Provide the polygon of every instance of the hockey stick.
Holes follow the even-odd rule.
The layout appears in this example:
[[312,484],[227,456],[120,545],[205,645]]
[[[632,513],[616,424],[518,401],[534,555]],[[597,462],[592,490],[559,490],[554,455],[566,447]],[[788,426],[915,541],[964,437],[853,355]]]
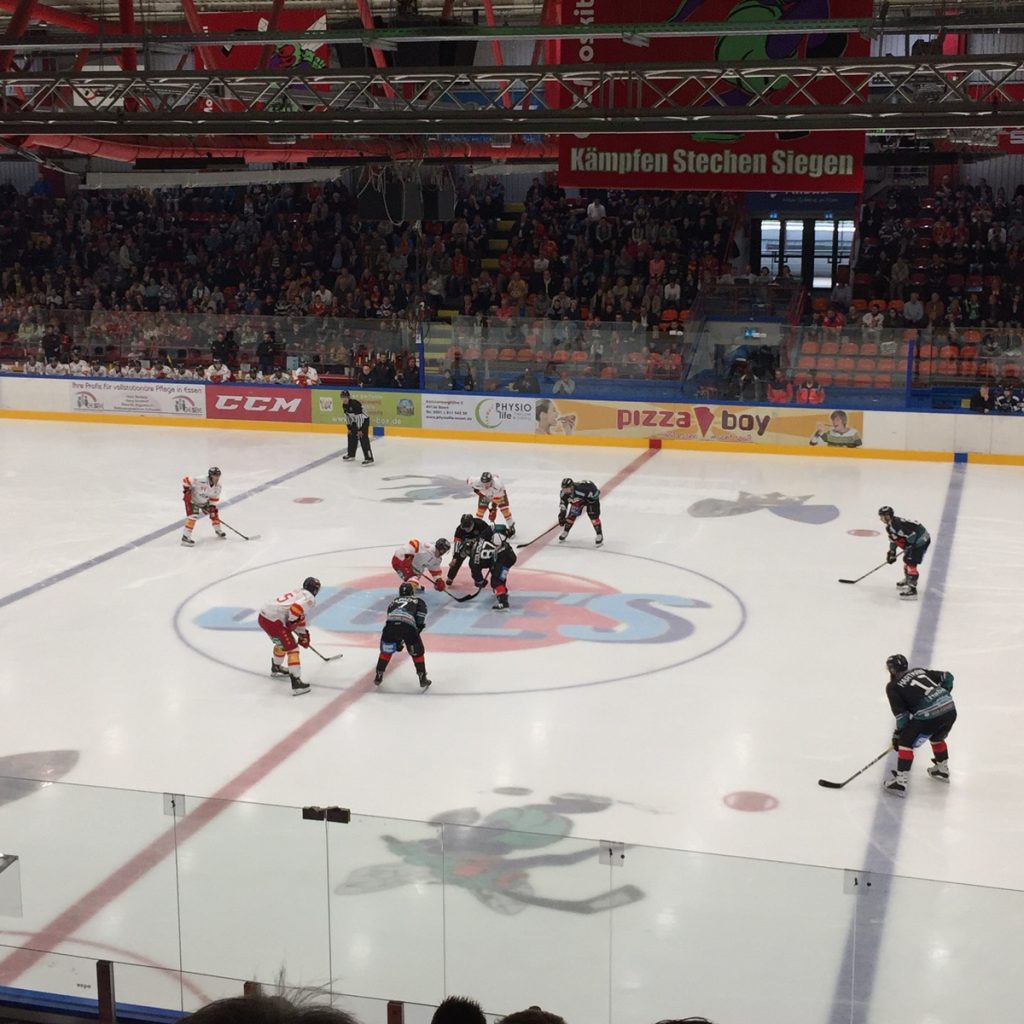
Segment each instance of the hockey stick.
[[542,533],[529,541],[522,543],[516,545],[517,549],[520,549],[528,547],[540,540],[548,534],[559,528],[560,524],[556,523],[547,529]]
[[325,656],[320,652],[311,644],[307,647],[310,650],[325,662],[331,662],[340,659],[344,656],[342,652],[332,656]]
[[220,521],[220,525],[224,526],[243,539],[249,541],[258,540],[261,536],[257,534],[249,536],[242,533],[221,519]]
[[488,582],[489,576],[484,578],[482,584],[472,593],[458,597],[454,596],[450,591],[446,589],[445,593],[454,601],[458,603],[464,603],[472,600],[478,596],[486,587]]
[[856,579],[848,579],[840,578],[838,582],[845,584],[855,584],[882,568],[891,563],[887,560]]
[[841,782],[837,782],[820,779],[818,781],[819,786],[832,789],[840,789],[885,757],[892,751],[892,747],[888,746],[885,750],[848,778]]

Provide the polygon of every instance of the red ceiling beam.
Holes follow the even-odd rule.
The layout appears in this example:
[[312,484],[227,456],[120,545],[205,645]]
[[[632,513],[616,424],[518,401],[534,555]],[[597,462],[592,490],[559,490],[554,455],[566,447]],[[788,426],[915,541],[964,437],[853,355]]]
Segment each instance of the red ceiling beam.
[[[119,24],[120,32],[125,35],[134,35],[136,31],[136,25],[134,9],[134,0],[119,0]],[[120,54],[119,61],[123,71],[131,73],[137,71],[138,67],[135,47],[125,47]]]
[[[10,20],[2,41],[5,44],[14,42],[23,35],[31,22],[35,0],[19,0]],[[15,49],[0,51],[0,72],[6,73],[10,71],[15,57]]]
[[[189,29],[193,34],[199,35],[203,34],[203,28],[194,0],[181,0],[182,10]],[[214,47],[201,46],[196,48],[203,63],[208,70],[218,70],[219,64]]]
[[[97,35],[104,31],[111,31],[111,24],[81,15],[47,6],[41,3],[35,3],[31,13],[31,21],[43,21],[52,26],[64,28],[90,35]],[[0,11],[14,14],[20,4],[20,0],[0,0]]]
[[[375,28],[372,12],[370,7],[369,0],[357,0],[357,5],[364,29],[371,30]],[[387,67],[387,61],[383,51],[378,47],[372,47],[371,51],[376,67],[382,69]],[[392,99],[396,95],[394,89],[389,85],[385,85],[385,95]]]

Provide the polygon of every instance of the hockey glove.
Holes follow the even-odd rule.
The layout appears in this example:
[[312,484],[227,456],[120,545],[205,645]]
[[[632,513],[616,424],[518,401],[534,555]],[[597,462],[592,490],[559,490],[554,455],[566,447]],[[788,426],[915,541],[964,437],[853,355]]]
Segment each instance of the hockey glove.
[[441,578],[436,578],[434,582],[435,589],[440,592],[444,592],[446,589],[446,585],[445,580]]
[[304,648],[308,648],[311,642],[310,635],[307,630],[306,632],[299,632],[296,638],[299,645]]
[[886,558],[887,564],[892,564],[896,562],[898,557],[895,545],[888,550]]
[[564,526],[566,522],[566,517],[565,513],[560,512],[558,516],[558,526]]

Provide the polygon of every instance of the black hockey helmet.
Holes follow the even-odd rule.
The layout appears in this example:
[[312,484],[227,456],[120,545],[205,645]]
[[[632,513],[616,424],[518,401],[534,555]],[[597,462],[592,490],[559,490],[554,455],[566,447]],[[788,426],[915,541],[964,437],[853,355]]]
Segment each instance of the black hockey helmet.
[[414,596],[415,589],[412,583],[408,582],[404,582],[399,585],[398,593],[400,597],[407,597]]
[[340,397],[344,399],[350,399],[350,390],[341,390],[339,393]]
[[217,477],[221,476],[221,471],[217,466],[213,466],[208,469],[208,477],[210,478]]
[[438,555],[441,556],[448,552],[451,547],[450,542],[445,538],[439,538],[435,543],[435,550]]
[[888,657],[886,661],[886,666],[891,674],[898,674],[907,671],[909,666],[907,658],[902,654],[895,654]]
[[310,593],[315,597],[321,588],[321,584],[318,578],[312,577],[307,577],[303,582],[302,588]]
[[473,525],[475,517],[467,513],[460,516],[460,527],[464,530],[469,530]]
[[892,507],[887,505],[879,508],[878,512],[878,516],[883,519],[887,516],[892,518],[894,515],[894,511]]
[[571,491],[575,485],[573,479],[566,477],[561,482],[561,488],[562,492]]
[[480,476],[480,482],[484,484],[490,484],[493,479],[493,474],[488,471],[483,471]]

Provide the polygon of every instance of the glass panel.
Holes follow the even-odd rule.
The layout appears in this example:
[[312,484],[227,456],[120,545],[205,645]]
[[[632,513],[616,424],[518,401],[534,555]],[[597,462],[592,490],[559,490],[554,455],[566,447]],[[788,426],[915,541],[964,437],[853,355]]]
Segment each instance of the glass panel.
[[819,220],[814,222],[814,272],[813,284],[814,288],[830,289],[834,283],[833,249],[836,237],[836,226],[834,221],[828,220]]
[[[576,1021],[609,1021],[608,993],[611,923],[616,906],[627,906],[637,897],[633,887],[620,885],[621,877],[599,861],[599,843],[566,836],[570,821],[543,808],[522,808],[506,828],[448,825],[444,827],[446,955],[446,982],[449,992],[471,992],[488,1012],[508,1013],[535,1004]],[[547,819],[551,833],[530,833],[517,830],[527,816],[535,823]]]
[[771,220],[761,220],[761,265],[769,267],[773,278],[777,270],[781,243],[781,221]]
[[836,222],[838,243],[838,257],[840,265],[849,262],[852,250],[855,232],[855,223],[851,220],[841,220]]
[[844,871],[671,850],[630,847],[620,876],[643,892],[640,901],[616,913],[613,920],[612,1018],[617,1021],[646,1021],[700,1015],[716,1021],[786,1020],[787,1024],[818,1024],[829,1019],[838,975],[848,971],[843,958],[857,899],[844,891]]
[[444,863],[441,825],[353,815],[349,825],[327,824],[330,872],[330,916],[331,974],[335,984],[377,999],[399,999],[435,1004],[445,997]]
[[[0,830],[4,854],[19,858],[21,916],[4,916],[4,937],[25,945],[5,967],[20,987],[72,996],[93,995],[96,958],[179,969],[173,818],[165,815],[162,794],[4,778],[0,780]],[[77,930],[64,923],[85,907],[90,916],[88,929]],[[58,944],[68,956],[39,958]]]
[[802,273],[803,244],[804,222],[800,220],[785,220],[784,225],[782,258],[779,265],[779,271],[783,266],[787,266],[793,278],[800,278]]
[[331,981],[327,890],[328,884],[324,822],[303,820],[299,808],[185,798],[185,817],[179,819],[179,829],[188,837],[178,843],[182,964],[183,970],[271,984],[283,977],[288,985],[321,987]]

